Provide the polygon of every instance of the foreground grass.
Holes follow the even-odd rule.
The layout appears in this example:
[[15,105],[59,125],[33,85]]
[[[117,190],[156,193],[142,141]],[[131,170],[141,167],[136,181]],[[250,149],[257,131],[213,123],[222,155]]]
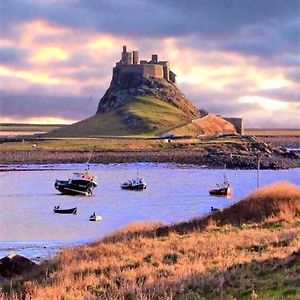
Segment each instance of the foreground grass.
[[[249,209],[248,218],[243,222],[236,222],[235,207],[225,210],[223,215],[213,214],[202,219],[166,226],[159,224],[134,224],[105,238],[100,242],[61,252],[54,260],[43,267],[43,275],[27,278],[25,282],[15,281],[15,292],[19,291],[21,294],[3,293],[2,299],[78,299],[240,299],[300,299],[300,250],[300,189],[287,183],[280,183],[263,189],[251,195],[243,201],[239,208],[242,215]],[[272,210],[265,204],[271,201]],[[257,211],[261,211],[258,219],[256,215]],[[9,291],[9,285],[3,291]]]

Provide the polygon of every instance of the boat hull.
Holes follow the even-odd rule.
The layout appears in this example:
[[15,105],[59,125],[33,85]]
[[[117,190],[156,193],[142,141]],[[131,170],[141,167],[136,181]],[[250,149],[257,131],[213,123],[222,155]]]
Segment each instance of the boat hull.
[[231,194],[231,189],[228,187],[224,187],[226,188],[213,189],[209,191],[209,194],[215,196],[230,196]]
[[146,189],[146,185],[144,184],[140,184],[138,185],[132,185],[134,186],[130,185],[122,185],[121,188],[125,190],[142,190]]
[[98,216],[92,216],[88,219],[91,221],[98,221],[102,220],[102,217],[97,215]]
[[84,196],[92,195],[93,190],[96,186],[93,182],[89,182],[89,183],[77,181],[76,182],[72,181],[72,182],[67,181],[63,181],[57,180],[54,185],[57,190],[62,194],[69,195],[86,195]]
[[77,207],[69,209],[54,209],[54,213],[63,214],[76,214],[77,212]]

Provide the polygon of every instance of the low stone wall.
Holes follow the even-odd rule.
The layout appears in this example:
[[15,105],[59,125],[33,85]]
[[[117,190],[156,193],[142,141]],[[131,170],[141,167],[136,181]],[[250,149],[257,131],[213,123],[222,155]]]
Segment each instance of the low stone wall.
[[243,122],[242,118],[230,117],[223,117],[222,115],[222,118],[234,125],[235,128],[237,132],[238,133],[242,135],[244,134]]

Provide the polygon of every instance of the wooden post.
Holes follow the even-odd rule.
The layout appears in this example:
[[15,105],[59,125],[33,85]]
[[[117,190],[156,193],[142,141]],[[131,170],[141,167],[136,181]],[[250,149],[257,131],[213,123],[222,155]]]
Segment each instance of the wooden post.
[[260,180],[259,176],[260,164],[260,156],[258,153],[257,158],[257,189],[258,189],[260,184],[259,180]]

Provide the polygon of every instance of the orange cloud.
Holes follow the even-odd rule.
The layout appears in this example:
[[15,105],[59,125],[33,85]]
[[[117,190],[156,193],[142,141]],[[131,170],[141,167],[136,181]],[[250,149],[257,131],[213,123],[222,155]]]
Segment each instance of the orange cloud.
[[47,62],[55,60],[67,60],[69,56],[69,54],[64,50],[58,47],[54,46],[49,46],[51,47],[41,47],[36,50],[32,57],[32,61],[34,62],[41,63]]
[[43,116],[39,117],[20,118],[12,117],[0,117],[0,122],[3,123],[19,123],[38,124],[71,124],[77,121],[75,120],[67,119],[63,118],[59,118],[48,116]]

